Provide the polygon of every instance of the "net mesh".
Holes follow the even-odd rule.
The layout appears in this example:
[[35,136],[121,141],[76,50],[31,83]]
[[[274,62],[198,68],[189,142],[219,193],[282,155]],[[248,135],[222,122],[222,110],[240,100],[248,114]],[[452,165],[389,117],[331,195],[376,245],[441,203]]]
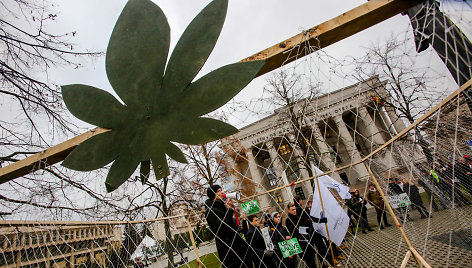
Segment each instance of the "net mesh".
[[[315,267],[336,266],[357,267],[417,267],[421,258],[434,267],[469,267],[472,254],[471,214],[472,188],[472,104],[470,100],[471,56],[470,42],[471,6],[470,1],[428,1],[404,14],[396,32],[386,41],[372,44],[346,55],[336,53],[338,47],[321,50],[306,32],[304,42],[287,53],[297,60],[265,76],[260,98],[247,101],[234,100],[215,116],[242,123],[239,133],[217,142],[196,146],[182,147],[190,164],[184,166],[173,162],[170,176],[157,182],[152,179],[141,185],[139,173],[112,194],[106,194],[102,181],[107,168],[96,172],[80,173],[44,163],[42,170],[4,184],[0,191],[2,218],[0,225],[0,267],[220,267],[221,263],[228,267]],[[309,213],[318,206],[321,174],[330,176],[339,187],[330,189],[331,194],[347,215],[347,232],[341,243],[333,243],[315,231],[314,223],[321,221],[334,208],[325,200],[322,215]],[[220,185],[224,193],[241,192],[241,199],[214,200],[218,187],[208,194],[208,185]],[[340,187],[347,186],[353,198],[346,198]],[[412,247],[421,257],[407,257]],[[286,241],[296,237],[298,245]],[[259,208],[250,205],[255,199]]]

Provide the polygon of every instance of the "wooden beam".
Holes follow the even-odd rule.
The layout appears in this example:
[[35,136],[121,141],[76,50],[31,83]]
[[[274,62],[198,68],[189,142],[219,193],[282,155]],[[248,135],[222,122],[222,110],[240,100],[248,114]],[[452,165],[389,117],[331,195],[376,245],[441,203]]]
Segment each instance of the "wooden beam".
[[[323,48],[370,27],[399,13],[405,11],[421,2],[420,0],[372,0],[364,4],[310,29],[303,33],[294,36],[288,39],[251,56],[241,61],[267,60],[265,64],[256,76],[259,76],[276,69],[287,63],[291,62],[319,49]],[[82,142],[93,136],[108,131],[105,129],[97,128],[72,139],[64,142],[51,148],[2,168],[0,168],[0,184],[15,178],[23,176],[37,170],[64,160],[71,151],[74,148]],[[313,49],[305,49],[309,45]]]
[[100,128],[96,128],[57,145],[19,161],[2,168],[0,168],[0,184],[15,178],[23,176],[37,170],[42,169],[47,166],[57,163],[65,159],[72,150],[81,143],[90,138],[98,134],[108,131],[107,129]]
[[[418,0],[372,0],[366,3],[312,28],[242,60],[242,62],[260,60],[266,60],[265,64],[256,76],[262,75],[307,55],[315,51],[328,46],[357,33],[413,7],[422,2]],[[310,45],[310,49],[306,48]]]

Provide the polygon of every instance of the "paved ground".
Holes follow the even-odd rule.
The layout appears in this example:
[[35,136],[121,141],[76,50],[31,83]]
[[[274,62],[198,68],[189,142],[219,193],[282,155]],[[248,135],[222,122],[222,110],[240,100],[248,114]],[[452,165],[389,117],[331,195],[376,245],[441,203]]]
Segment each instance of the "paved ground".
[[[404,228],[411,243],[432,267],[472,267],[472,207],[440,210],[439,212],[433,212],[433,218],[429,219],[420,219],[418,214],[415,210],[412,214],[414,221],[405,223]],[[394,226],[381,230],[372,231],[365,234],[359,232],[355,235],[347,235],[348,241],[344,243],[349,247],[345,251],[344,255],[346,258],[342,263],[344,267],[400,267],[407,251],[407,248],[401,237],[399,230]],[[416,262],[411,258],[407,267],[417,267]],[[369,215],[370,223],[376,223],[375,215]],[[390,219],[390,223],[394,222]]]
[[[433,213],[433,219],[420,219],[417,211],[410,212],[414,221],[405,223],[404,228],[411,243],[432,267],[472,267],[472,207],[443,210]],[[349,247],[344,250],[343,256],[347,258],[340,263],[345,267],[399,267],[408,251],[397,227],[393,226],[382,230],[376,229],[363,235],[360,231],[356,234],[347,233],[345,245]],[[216,251],[216,247],[212,244],[199,248],[199,255],[204,255]],[[371,226],[376,225],[375,211],[369,210],[368,218]],[[183,253],[190,261],[195,259],[195,254],[191,251]],[[151,267],[166,267],[167,261],[163,259],[161,262],[155,263]],[[406,267],[418,267],[412,257]],[[393,219],[389,218],[389,223],[393,223]],[[176,256],[176,261],[180,260],[180,256]]]

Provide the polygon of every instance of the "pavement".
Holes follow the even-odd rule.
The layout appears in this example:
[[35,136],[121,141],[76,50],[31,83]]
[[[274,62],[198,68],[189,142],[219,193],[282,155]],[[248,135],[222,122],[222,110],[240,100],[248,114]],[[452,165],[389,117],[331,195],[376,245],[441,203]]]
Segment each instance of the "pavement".
[[[412,245],[432,267],[472,267],[472,207],[458,208],[443,210],[432,213],[433,217],[429,219],[420,219],[418,211],[409,212],[414,221],[404,223],[403,228],[408,238]],[[343,253],[345,260],[341,261],[342,267],[400,267],[408,249],[403,239],[399,230],[395,225],[382,230],[375,226],[375,230],[364,234],[360,231],[355,234],[348,233],[347,240],[343,244],[349,247]],[[376,223],[375,212],[368,215],[369,222],[372,227]],[[406,267],[419,267],[412,256]],[[393,225],[393,220],[389,217],[389,223]]]

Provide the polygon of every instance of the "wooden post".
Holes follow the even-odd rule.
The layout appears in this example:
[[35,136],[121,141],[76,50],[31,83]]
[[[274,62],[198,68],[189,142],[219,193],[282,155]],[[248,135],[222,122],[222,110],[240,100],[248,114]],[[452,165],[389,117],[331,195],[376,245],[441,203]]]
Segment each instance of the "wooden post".
[[408,250],[404,258],[400,267],[401,268],[405,268],[408,263],[409,260],[411,255],[411,252],[412,251]]
[[409,249],[413,255],[419,267],[423,265],[428,268],[432,268],[431,267],[418,252],[414,248],[410,242],[402,226],[396,217],[394,212],[383,191],[378,182],[378,181],[367,163],[364,162],[365,165],[376,187],[384,201],[386,207],[389,213],[392,217],[403,238]]
[[196,256],[197,263],[199,268],[201,268],[202,263],[201,263],[198,252],[194,238],[192,229],[191,228],[189,220],[189,215],[187,215],[187,217],[185,219],[187,224],[187,228],[189,233],[192,244],[193,249]]
[[[333,250],[330,238],[329,231],[327,223],[325,223],[325,226],[328,238],[329,246],[332,257],[333,263],[334,266],[336,264],[336,260],[335,259]],[[320,199],[321,206],[323,214],[324,217],[325,215],[323,202],[319,185],[319,177],[316,177],[316,182],[319,195]],[[316,176],[316,170],[313,170],[314,175]]]

